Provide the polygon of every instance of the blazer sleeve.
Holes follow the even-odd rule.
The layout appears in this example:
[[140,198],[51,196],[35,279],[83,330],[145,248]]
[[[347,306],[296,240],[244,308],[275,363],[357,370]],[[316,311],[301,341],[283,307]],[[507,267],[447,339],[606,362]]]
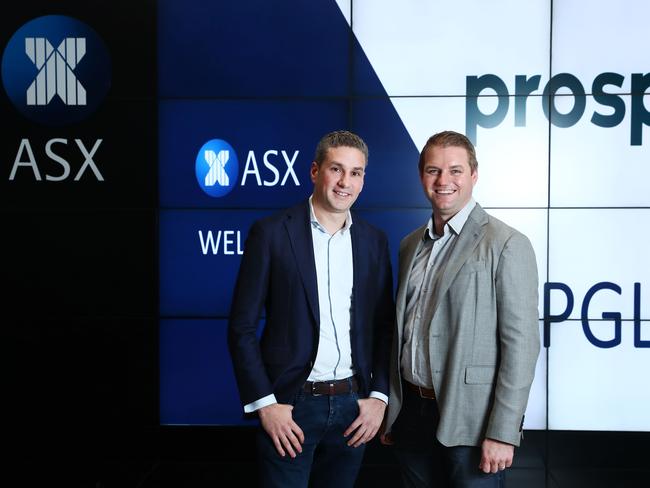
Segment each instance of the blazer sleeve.
[[377,391],[389,395],[389,368],[395,312],[393,293],[393,284],[392,269],[387,239],[383,237],[377,277],[371,277],[367,279],[378,279],[379,289],[374,314],[374,321],[373,368],[372,381],[370,387],[370,391]]
[[486,433],[486,437],[517,445],[520,441],[524,415],[533,378],[540,347],[538,309],[538,276],[534,251],[528,239],[522,233],[514,232],[507,241],[502,251],[497,268],[495,284],[497,311],[497,325],[500,359],[495,388],[494,399],[489,417]]
[[228,344],[242,405],[248,404],[273,393],[273,389],[262,360],[260,345],[257,336],[257,328],[268,291],[270,275],[270,256],[268,239],[260,222],[255,222],[249,231],[234,291],[228,326]]

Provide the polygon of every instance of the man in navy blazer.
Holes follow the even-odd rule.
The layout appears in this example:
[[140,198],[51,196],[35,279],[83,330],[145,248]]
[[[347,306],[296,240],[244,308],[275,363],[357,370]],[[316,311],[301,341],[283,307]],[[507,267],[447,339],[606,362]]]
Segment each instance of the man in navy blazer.
[[[311,486],[353,486],[361,464],[365,445],[378,431],[384,414],[389,388],[388,371],[389,353],[394,312],[390,258],[385,234],[351,213],[350,208],[362,190],[368,155],[367,146],[360,137],[347,131],[337,131],[325,135],[318,144],[310,172],[314,188],[309,200],[275,215],[255,222],[249,231],[235,289],[228,328],[228,341],[244,412],[258,414],[261,428],[257,440],[263,486],[306,487],[311,478]],[[260,338],[257,333],[259,321],[264,312],[265,325]]]

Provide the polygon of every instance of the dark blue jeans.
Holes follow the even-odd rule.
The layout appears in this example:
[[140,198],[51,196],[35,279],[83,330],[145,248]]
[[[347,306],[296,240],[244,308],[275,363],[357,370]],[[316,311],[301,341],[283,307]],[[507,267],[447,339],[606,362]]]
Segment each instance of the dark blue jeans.
[[455,488],[503,488],[505,484],[504,472],[485,474],[478,468],[481,455],[480,447],[470,446],[462,446],[446,447],[437,440],[436,436],[439,414],[436,401],[422,397],[405,387],[403,405],[391,433],[394,443],[393,448],[400,466],[404,486],[408,488],[438,488],[442,487]]
[[294,420],[303,431],[305,438],[301,453],[292,459],[289,455],[281,458],[267,433],[261,428],[257,438],[257,443],[260,466],[261,486],[289,488],[300,487],[329,487],[344,488],[353,486],[360,468],[364,452],[365,446],[354,448],[346,445],[348,438],[343,437],[343,433],[359,414],[358,395],[354,392],[338,395],[322,395],[316,396],[300,391],[296,398],[292,415]]

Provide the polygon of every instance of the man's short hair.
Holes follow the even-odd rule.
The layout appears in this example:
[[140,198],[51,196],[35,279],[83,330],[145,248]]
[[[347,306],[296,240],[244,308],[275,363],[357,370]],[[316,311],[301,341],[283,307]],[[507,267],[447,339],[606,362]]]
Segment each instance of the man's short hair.
[[327,151],[331,148],[342,147],[351,147],[357,149],[363,153],[366,165],[368,161],[368,148],[365,142],[357,135],[351,132],[344,130],[338,130],[329,133],[322,137],[317,146],[314,159],[319,168],[324,161],[327,155]]
[[476,158],[475,148],[470,140],[464,135],[460,133],[452,131],[444,131],[435,134],[428,139],[420,154],[418,165],[419,173],[422,174],[424,167],[424,158],[427,150],[432,147],[462,147],[467,151],[470,169],[473,174],[478,169],[478,162]]

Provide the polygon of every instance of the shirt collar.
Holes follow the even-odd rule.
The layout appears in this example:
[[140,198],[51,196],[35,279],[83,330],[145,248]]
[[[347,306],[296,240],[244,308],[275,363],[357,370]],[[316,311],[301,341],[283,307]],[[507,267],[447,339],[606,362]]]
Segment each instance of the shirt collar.
[[[467,220],[472,210],[473,210],[477,202],[471,197],[467,204],[455,215],[446,223],[443,231],[446,233],[448,228],[457,235],[459,235]],[[433,239],[441,237],[436,234],[432,216],[428,221],[423,238],[429,238]]]
[[[310,221],[312,225],[317,228],[323,232],[327,232],[323,225],[319,222],[315,214],[313,207],[312,198],[313,200],[313,194],[309,198]],[[343,226],[339,231],[343,233],[349,230],[352,224],[352,218],[351,213],[348,209],[345,222]]]

